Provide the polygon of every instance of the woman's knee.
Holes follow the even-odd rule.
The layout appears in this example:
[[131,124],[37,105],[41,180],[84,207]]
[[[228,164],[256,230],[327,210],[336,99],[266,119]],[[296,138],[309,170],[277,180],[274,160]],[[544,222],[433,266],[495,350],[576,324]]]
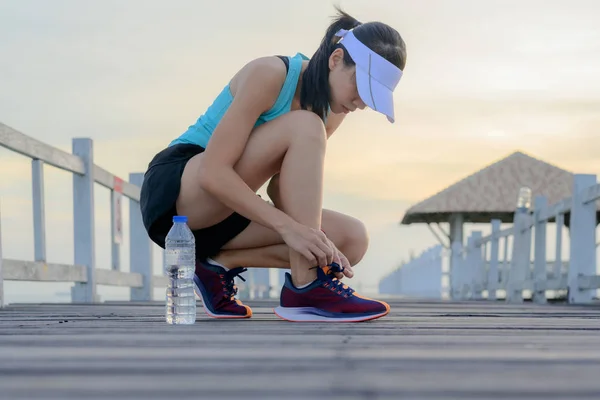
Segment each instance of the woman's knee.
[[290,131],[293,131],[292,140],[312,141],[323,146],[327,141],[327,137],[325,125],[318,115],[310,111],[304,110],[296,110],[289,113],[288,117],[291,127]]
[[351,265],[355,265],[359,263],[367,252],[369,244],[369,236],[365,224],[361,221],[356,219],[352,219],[346,234],[346,245],[344,246],[346,251],[344,254],[348,259]]
[[355,265],[362,260],[367,251],[369,244],[369,236],[365,224],[361,221],[353,217],[329,210],[323,210],[323,220],[325,232],[336,245],[341,252],[346,256],[351,265]]

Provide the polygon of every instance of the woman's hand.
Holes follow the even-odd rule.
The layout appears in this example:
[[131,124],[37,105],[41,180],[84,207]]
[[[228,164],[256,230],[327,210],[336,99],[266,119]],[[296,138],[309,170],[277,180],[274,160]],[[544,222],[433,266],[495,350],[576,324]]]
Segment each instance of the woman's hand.
[[352,267],[348,260],[342,252],[338,250],[334,243],[328,239],[329,245],[334,251],[333,261],[343,268],[343,272],[336,272],[335,275],[337,279],[341,280],[345,276],[349,278],[352,278],[354,274]]
[[312,266],[325,266],[331,264],[334,260],[334,253],[337,254],[337,250],[321,230],[308,227],[295,221],[293,221],[281,228],[279,232],[286,244],[291,248],[306,258],[310,262]]

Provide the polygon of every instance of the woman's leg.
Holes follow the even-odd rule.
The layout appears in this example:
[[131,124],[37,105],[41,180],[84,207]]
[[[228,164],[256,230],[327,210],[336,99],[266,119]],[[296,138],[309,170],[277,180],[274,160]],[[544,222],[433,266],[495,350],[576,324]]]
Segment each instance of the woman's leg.
[[[259,127],[251,134],[244,152],[234,168],[251,189],[256,191],[270,178],[279,172],[279,207],[298,222],[314,229],[326,228],[322,223],[322,198],[323,168],[327,137],[322,121],[313,113],[305,111],[293,111]],[[327,272],[312,265],[300,254],[288,248],[288,257],[292,280],[287,279],[282,289],[279,306],[274,311],[281,318],[293,321],[318,321],[357,322],[381,317],[389,312],[389,306],[385,303],[360,296],[340,281],[331,279]],[[196,270],[196,287],[199,291],[209,315],[219,318],[249,318],[252,314],[251,309],[234,299],[234,278],[241,270],[233,268],[229,270],[200,261],[201,267]],[[182,185],[177,204],[178,213],[187,215],[191,229],[198,229],[216,224],[232,213],[230,209],[201,188],[198,184],[203,157],[202,153],[188,161],[182,177]],[[266,230],[255,230],[249,226],[229,242],[229,246],[236,244],[243,248],[267,247],[281,244],[281,238]],[[243,246],[245,237],[256,246],[252,247]]]
[[[323,166],[327,139],[324,124],[314,113],[306,111],[293,111],[256,128],[250,136],[245,150],[235,167],[236,171],[249,187],[256,191],[272,176],[279,172],[281,202],[283,211],[302,224],[317,229],[321,228]],[[185,167],[181,181],[181,189],[177,204],[178,214],[187,215],[190,228],[197,229],[216,224],[234,212],[200,187],[198,174],[203,161],[204,154],[199,154],[191,159]],[[303,285],[316,279],[316,272],[304,257],[292,250],[288,250],[294,284]],[[262,240],[260,247],[281,243],[281,239],[270,234],[257,238]],[[272,237],[274,242],[268,242]]]

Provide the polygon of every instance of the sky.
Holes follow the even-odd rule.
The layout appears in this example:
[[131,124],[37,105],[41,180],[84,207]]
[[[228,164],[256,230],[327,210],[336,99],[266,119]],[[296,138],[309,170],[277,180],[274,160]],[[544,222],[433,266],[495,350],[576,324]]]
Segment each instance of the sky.
[[[576,173],[600,173],[600,79],[597,74],[600,69],[600,3],[595,1],[431,0],[426,1],[341,0],[336,3],[362,22],[380,20],[397,29],[406,41],[408,57],[404,75],[395,94],[396,124],[389,124],[384,116],[368,110],[350,115],[329,142],[326,159],[324,206],[361,218],[369,230],[371,245],[351,284],[372,292],[380,279],[408,257],[438,242],[424,225],[399,226],[405,209],[485,166],[519,150]],[[320,0],[297,2],[270,1],[114,0],[91,1],[67,0],[0,0],[0,122],[69,153],[73,136],[93,138],[95,163],[125,179],[130,172],[143,172],[151,158],[197,119],[236,71],[252,58],[276,54],[314,53],[334,12],[333,2]],[[0,148],[0,207],[4,258],[33,259],[33,246],[30,159]],[[70,173],[45,167],[48,262],[73,263],[72,180]],[[98,267],[110,268],[109,191],[96,184],[96,250]],[[64,284],[4,282],[8,301],[52,301],[69,287]],[[98,292],[106,299],[127,298],[128,290],[101,287]],[[128,248],[124,246],[121,256],[125,271],[128,267]],[[158,250],[155,246],[155,272],[160,273]],[[485,230],[488,226],[465,227]]]

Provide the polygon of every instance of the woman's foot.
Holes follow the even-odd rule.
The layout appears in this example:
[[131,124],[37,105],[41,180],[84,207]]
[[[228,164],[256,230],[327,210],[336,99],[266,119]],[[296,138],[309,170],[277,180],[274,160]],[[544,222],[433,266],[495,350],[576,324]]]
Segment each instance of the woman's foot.
[[292,282],[291,275],[287,272],[280,299],[280,306],[274,309],[275,314],[285,320],[296,322],[358,322],[370,320],[382,317],[389,313],[390,308],[387,303],[363,297],[359,295],[351,288],[334,277],[335,268],[317,268],[318,278],[306,287],[296,288]]
[[220,266],[214,265],[205,260],[197,260],[196,265],[196,271],[194,279],[194,286],[196,294],[202,299],[202,303],[206,312],[210,317],[217,318],[249,318],[253,315],[251,308],[241,303],[242,302],[234,297],[237,293],[237,288],[234,283],[234,278],[237,276],[244,280],[240,275],[247,270],[240,267],[228,270]]

